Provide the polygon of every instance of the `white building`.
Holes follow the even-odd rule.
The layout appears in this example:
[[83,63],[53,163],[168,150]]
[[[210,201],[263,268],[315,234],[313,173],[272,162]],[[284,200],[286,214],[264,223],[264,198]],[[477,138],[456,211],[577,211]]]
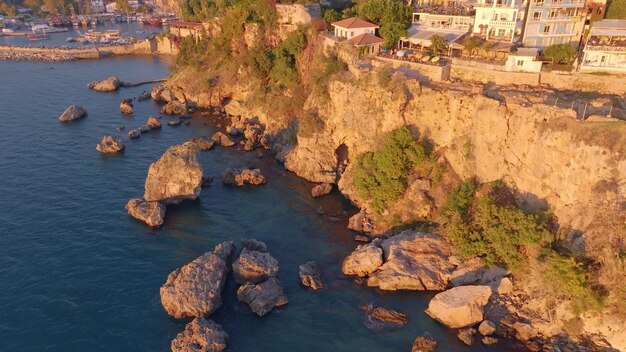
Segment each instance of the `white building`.
[[626,20],[619,20],[613,19],[600,21],[593,24],[584,49],[584,53],[580,68],[580,70],[587,71],[609,71],[626,72]]
[[583,31],[587,12],[585,9],[585,0],[530,0],[529,4],[527,18],[522,42],[524,46],[529,47],[544,48],[554,44],[569,44],[575,47],[579,45]]
[[538,54],[539,49],[533,48],[520,48],[515,52],[510,53],[505,64],[505,71],[518,72],[530,72],[537,73],[541,72],[542,62],[537,60]]
[[334,22],[331,24],[333,28],[334,32],[334,36],[338,38],[349,39],[358,36],[362,34],[368,34],[375,35],[376,30],[380,26],[355,17],[350,18]]
[[413,12],[413,25],[421,25],[428,28],[434,28],[449,29],[469,31],[473,28],[474,18],[470,13],[464,14],[446,13],[445,9],[441,9],[440,13],[426,12]]
[[476,13],[473,28],[474,35],[478,35],[483,37],[487,40],[506,42],[512,43],[518,41],[523,28],[524,6],[522,0],[479,0],[474,6]]

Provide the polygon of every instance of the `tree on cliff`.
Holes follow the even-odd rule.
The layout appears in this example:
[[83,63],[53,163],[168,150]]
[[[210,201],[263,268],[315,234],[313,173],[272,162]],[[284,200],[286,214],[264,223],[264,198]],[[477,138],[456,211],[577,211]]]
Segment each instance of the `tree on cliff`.
[[394,46],[402,37],[408,35],[407,31],[411,24],[412,9],[401,1],[393,0],[365,0],[356,4],[354,8],[358,16],[366,18],[380,26],[380,33],[385,39],[384,47],[389,48]]
[[26,6],[34,12],[36,13],[40,13],[41,11],[41,7],[43,4],[43,0],[25,0],[24,3],[25,7]]
[[626,19],[626,0],[612,0],[608,2],[608,8],[606,16],[606,18],[611,19]]

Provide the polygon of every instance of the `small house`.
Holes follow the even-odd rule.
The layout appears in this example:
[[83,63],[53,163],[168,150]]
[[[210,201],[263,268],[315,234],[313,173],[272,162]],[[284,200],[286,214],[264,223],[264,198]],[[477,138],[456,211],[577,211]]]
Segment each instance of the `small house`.
[[538,55],[539,49],[535,48],[518,48],[516,52],[509,53],[507,60],[505,64],[505,71],[514,72],[525,72],[540,73],[542,65],[542,61],[538,61]]
[[346,41],[353,44],[365,54],[375,54],[379,52],[381,44],[384,43],[384,39],[376,36],[376,30],[380,26],[355,17],[350,18],[334,22],[331,24],[333,28],[333,41],[338,42]]

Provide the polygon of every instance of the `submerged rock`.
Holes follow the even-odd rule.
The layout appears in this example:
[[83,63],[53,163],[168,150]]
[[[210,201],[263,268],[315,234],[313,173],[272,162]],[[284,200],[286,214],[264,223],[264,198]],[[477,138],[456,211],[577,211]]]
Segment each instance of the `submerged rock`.
[[197,146],[200,150],[205,151],[210,150],[214,146],[215,142],[208,137],[206,136],[202,136],[204,137],[197,137],[193,138],[190,142]]
[[242,239],[240,242],[243,248],[245,248],[252,251],[264,252],[268,252],[268,248],[265,242],[259,240],[253,239]]
[[474,336],[476,332],[476,329],[472,328],[467,328],[463,329],[460,329],[458,332],[457,337],[465,344],[469,346],[473,345],[474,343]]
[[87,115],[87,111],[81,106],[77,105],[71,105],[59,116],[59,120],[62,122],[67,122],[82,118],[83,117]]
[[366,305],[361,307],[365,312],[366,317],[370,324],[389,324],[402,326],[408,324],[408,317],[404,313],[383,307],[375,307],[372,305]]
[[128,132],[129,139],[130,138],[132,139],[139,138],[141,134],[141,130],[139,129],[133,129]]
[[240,187],[244,186],[245,184],[256,185],[260,185],[265,183],[265,177],[261,174],[260,169],[232,169],[228,168],[223,173],[223,184],[234,184]]
[[129,200],[125,207],[128,211],[129,215],[139,220],[145,222],[148,226],[157,227],[162,225],[166,210],[166,206],[160,202],[154,201],[150,202],[140,198],[134,198]]
[[332,185],[328,183],[324,183],[316,185],[311,189],[311,193],[312,197],[317,197],[329,194],[332,190]]
[[450,251],[446,242],[439,235],[406,231],[383,241],[380,245],[384,253],[385,263],[379,267],[377,271],[371,274],[367,282],[367,286],[377,287],[383,290],[443,290],[448,286],[451,272],[455,267],[448,259]]
[[484,308],[492,294],[492,289],[488,286],[458,286],[446,291],[439,293],[432,298],[425,312],[434,319],[451,328],[461,328],[471,326],[483,320]]
[[235,282],[240,284],[249,283],[257,283],[277,275],[279,271],[278,261],[268,253],[244,248],[239,257],[233,264],[233,275]]
[[96,145],[96,149],[102,153],[116,153],[120,152],[124,149],[124,145],[121,140],[114,138],[110,136],[104,136],[99,144]]
[[193,261],[174,271],[169,275],[166,282],[160,289],[161,303],[168,314],[176,318],[207,316],[222,306],[222,298],[221,293],[229,271],[228,259],[231,258],[234,247],[230,241],[217,245],[213,252],[207,252]]
[[318,265],[315,261],[310,261],[299,266],[299,274],[300,280],[303,285],[312,289],[316,291],[323,288],[323,283]]
[[226,342],[229,336],[220,325],[203,317],[196,317],[186,326],[184,331],[178,334],[171,344],[171,352],[218,352],[226,349]]
[[355,275],[361,277],[366,276],[376,271],[383,263],[383,250],[379,245],[381,240],[375,240],[370,243],[358,246],[352,253],[345,258],[342,264],[342,272],[346,275]]
[[412,347],[411,352],[431,352],[435,351],[437,347],[437,343],[431,335],[427,333],[423,336],[418,336],[414,341]]
[[188,142],[183,144],[171,146],[161,157],[159,160],[151,164],[148,173],[145,183],[145,188],[144,199],[151,201],[160,201],[166,204],[177,204],[187,199],[196,199],[200,193],[202,184],[203,171],[197,157],[197,148]]
[[235,142],[227,135],[221,132],[217,132],[210,138],[221,146],[228,147],[235,145]]
[[141,101],[149,99],[151,96],[150,92],[144,91],[142,91],[138,97],[138,101]]
[[132,99],[128,98],[123,98],[125,99],[122,99],[119,106],[120,110],[121,113],[126,114],[132,114],[133,112],[133,106]]
[[183,122],[179,119],[175,119],[175,120],[168,121],[167,125],[168,124],[170,126],[178,126]]
[[489,346],[490,345],[496,344],[498,341],[498,339],[494,337],[488,336],[484,336],[481,340],[481,342],[485,345]]
[[110,92],[115,91],[121,86],[121,82],[116,76],[112,76],[102,81],[93,81],[88,84],[88,88],[91,89],[102,92]]
[[278,279],[273,276],[266,281],[256,285],[248,283],[240,287],[237,292],[237,296],[238,300],[246,303],[249,305],[253,312],[260,316],[263,316],[269,312],[275,307],[279,307],[287,304],[288,300],[283,291],[283,288]]

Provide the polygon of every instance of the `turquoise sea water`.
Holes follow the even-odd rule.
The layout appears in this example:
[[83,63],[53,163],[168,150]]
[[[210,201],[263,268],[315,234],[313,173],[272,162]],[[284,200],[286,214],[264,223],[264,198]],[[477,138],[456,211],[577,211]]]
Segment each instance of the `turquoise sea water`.
[[[160,306],[159,289],[170,272],[213,248],[219,241],[252,238],[264,240],[281,265],[279,277],[284,285],[290,304],[260,319],[235,299],[235,284],[229,279],[224,294],[224,306],[212,316],[229,334],[229,351],[409,351],[413,339],[428,330],[439,341],[440,351],[511,351],[511,347],[464,347],[453,332],[436,323],[423,313],[431,293],[387,293],[359,286],[340,273],[341,260],[354,248],[353,233],[345,229],[346,216],[337,223],[314,213],[321,204],[328,213],[355,210],[337,193],[314,200],[308,194],[311,184],[292,175],[270,157],[258,158],[255,154],[220,147],[200,154],[205,173],[217,179],[211,187],[203,190],[199,199],[168,208],[165,226],[154,231],[128,216],[123,206],[129,198],[141,195],[148,166],[171,145],[217,130],[208,118],[194,117],[189,124],[150,132],[134,141],[115,131],[115,127],[137,128],[160,109],[153,101],[135,102],[135,115],[123,117],[117,108],[121,98],[136,96],[149,86],[123,89],[114,93],[99,93],[85,89],[87,82],[114,74],[128,82],[167,77],[167,64],[154,58],[142,57],[60,63],[0,62],[0,255],[0,351],[168,351],[170,342],[188,321],[171,319]],[[384,305],[407,313],[411,322],[403,328],[373,331],[365,326],[360,304]],[[219,181],[224,167],[259,166],[269,181],[262,187],[237,189],[224,186]],[[321,265],[327,288],[316,294],[299,285],[298,265],[312,259]],[[123,138],[127,148],[122,155],[102,156],[94,148],[104,134]],[[66,106],[75,103],[83,105],[90,114],[82,120],[62,125],[57,119]]]

